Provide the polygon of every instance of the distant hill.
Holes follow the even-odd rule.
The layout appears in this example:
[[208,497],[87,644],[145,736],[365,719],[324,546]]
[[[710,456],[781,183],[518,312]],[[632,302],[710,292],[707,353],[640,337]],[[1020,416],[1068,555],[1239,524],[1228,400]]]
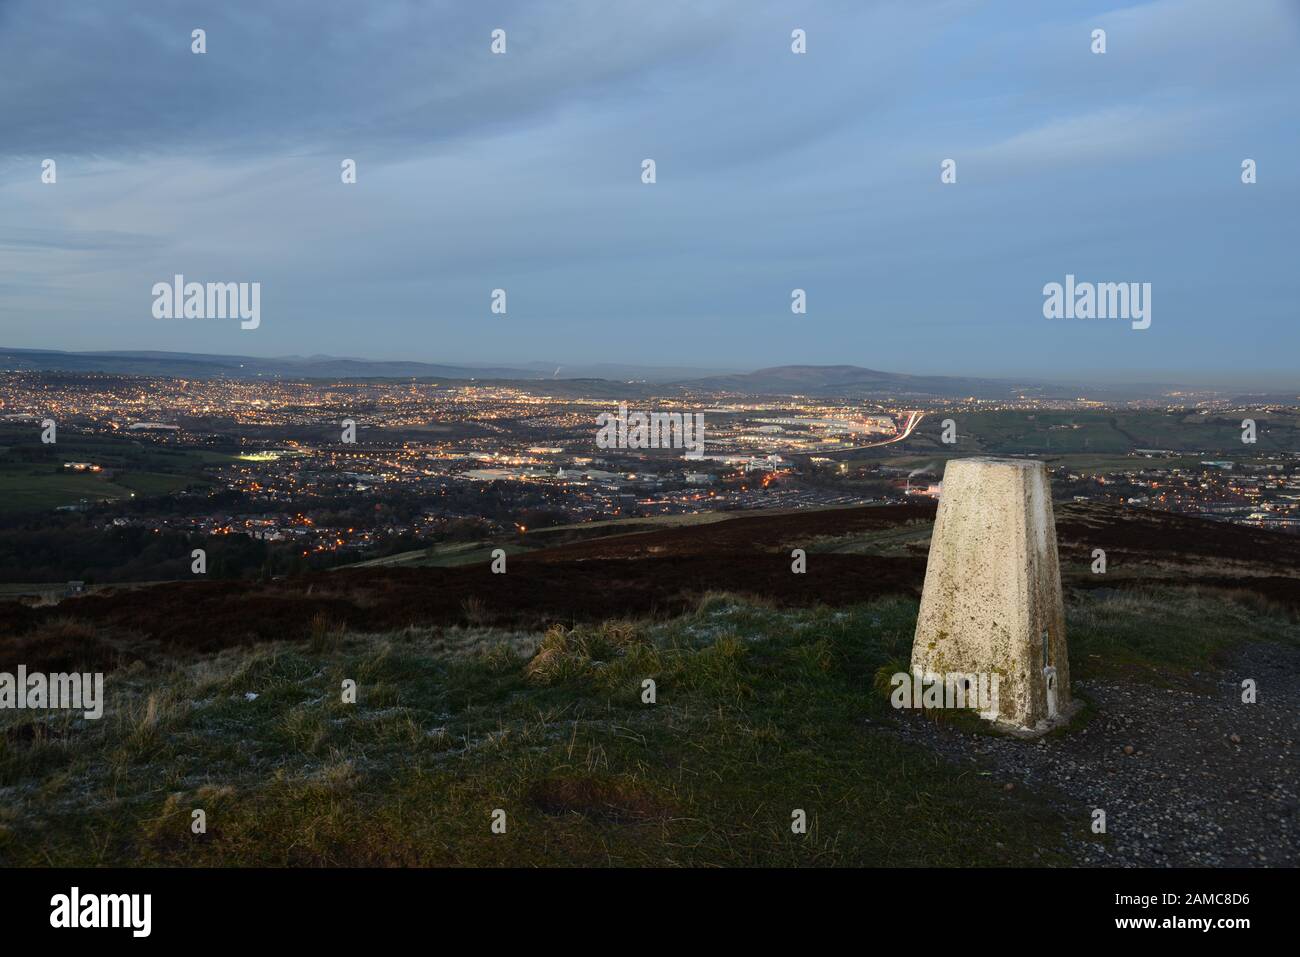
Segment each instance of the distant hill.
[[155,376],[258,378],[416,378],[522,381],[606,380],[612,382],[663,383],[722,372],[718,368],[657,367],[612,363],[594,363],[567,365],[536,361],[514,366],[482,366],[403,361],[370,360],[322,355],[263,358],[256,357],[150,351],[112,351],[78,352],[8,348],[0,347],[0,371],[56,371]]
[[59,371],[158,376],[253,378],[265,377],[332,378],[419,377],[423,378],[535,380],[544,377],[535,370],[507,367],[474,367],[407,361],[376,361],[326,356],[261,358],[257,357],[142,351],[68,352],[53,350],[0,349],[0,370]]
[[1072,388],[1030,382],[945,376],[920,376],[886,372],[849,365],[820,366],[806,365],[791,365],[762,369],[748,373],[708,377],[686,381],[683,385],[715,391],[730,391],[752,394],[790,394],[824,396],[854,396],[883,395],[894,396],[1008,398],[1020,395],[1062,397],[1075,394]]
[[1019,380],[898,374],[849,365],[786,365],[742,373],[677,367],[655,367],[605,363],[567,366],[532,361],[521,366],[478,366],[405,361],[370,360],[320,355],[269,358],[151,351],[74,352],[0,347],[0,371],[47,371],[203,378],[288,378],[327,379],[409,378],[489,381],[499,383],[549,383],[546,391],[558,395],[607,395],[631,397],[656,392],[655,386],[759,395],[800,395],[830,397],[957,398],[1006,399],[1023,396],[1051,399],[1077,397],[1085,388],[1089,396],[1109,395],[1116,398],[1159,394],[1160,386],[1103,387]]

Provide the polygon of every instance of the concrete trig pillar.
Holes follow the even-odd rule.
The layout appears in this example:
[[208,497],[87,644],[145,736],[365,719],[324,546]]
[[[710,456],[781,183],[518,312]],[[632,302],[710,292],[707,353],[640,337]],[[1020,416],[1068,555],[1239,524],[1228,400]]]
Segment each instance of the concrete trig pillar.
[[911,662],[913,671],[925,675],[981,674],[998,675],[997,701],[983,716],[1017,731],[1041,732],[1066,720],[1075,709],[1071,697],[1058,554],[1049,482],[1044,462],[980,457],[951,460],[947,463],[930,549]]

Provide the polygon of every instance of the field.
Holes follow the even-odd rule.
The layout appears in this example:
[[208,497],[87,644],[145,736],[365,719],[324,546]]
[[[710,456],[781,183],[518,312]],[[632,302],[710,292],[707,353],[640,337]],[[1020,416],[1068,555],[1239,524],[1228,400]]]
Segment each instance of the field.
[[[52,722],[6,719],[0,754],[0,862],[16,864],[353,865],[1064,865],[1086,844],[1108,843],[1087,831],[1088,813],[1016,784],[1016,774],[964,768],[901,736],[896,724],[927,720],[895,713],[873,688],[877,668],[893,669],[910,647],[916,603],[892,598],[847,607],[781,610],[751,599],[711,594],[682,616],[656,622],[621,620],[536,632],[457,627],[356,634],[318,620],[311,640],[152,666],[137,665],[110,676],[115,707],[99,724],[63,714]],[[1295,620],[1154,592],[1138,599],[1086,596],[1071,604],[1072,653],[1080,683],[1146,674],[1186,678],[1244,643],[1300,640]],[[807,835],[789,828],[795,808],[807,812]],[[190,832],[192,810],[206,812],[206,834]],[[357,681],[356,704],[340,700],[344,679]],[[491,814],[506,811],[507,834],[491,833]],[[655,704],[641,700],[646,677],[657,682]]]
[[92,473],[73,473],[59,468],[7,467],[0,465],[0,498],[6,511],[34,511],[106,500],[119,500],[138,495],[142,497],[161,495],[192,487],[202,487],[210,483],[201,478],[167,473],[139,472],[116,473],[111,479]]
[[[0,426],[0,511],[30,512],[99,501],[164,495],[190,487],[201,488],[212,484],[203,472],[204,466],[229,461],[230,457],[218,452],[157,446],[122,437],[104,437],[63,431],[54,445],[42,446],[35,430]],[[76,472],[63,468],[65,462],[88,462],[101,466],[105,472]]]

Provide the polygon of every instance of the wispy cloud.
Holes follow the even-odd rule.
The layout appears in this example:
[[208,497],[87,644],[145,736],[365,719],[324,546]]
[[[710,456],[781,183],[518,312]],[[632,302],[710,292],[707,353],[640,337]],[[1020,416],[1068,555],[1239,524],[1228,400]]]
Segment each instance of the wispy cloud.
[[1153,157],[1187,145],[1196,133],[1209,128],[1215,118],[1210,111],[1191,107],[1162,113],[1146,107],[1125,105],[1054,119],[972,151],[972,158],[1007,169],[1035,169],[1049,175],[1066,164],[1106,164]]

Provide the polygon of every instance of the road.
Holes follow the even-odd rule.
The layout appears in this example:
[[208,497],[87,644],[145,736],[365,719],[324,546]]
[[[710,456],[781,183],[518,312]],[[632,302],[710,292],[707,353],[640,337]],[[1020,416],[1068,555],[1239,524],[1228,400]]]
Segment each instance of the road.
[[907,413],[908,417],[904,429],[896,435],[882,441],[846,448],[833,450],[838,453],[849,451],[855,451],[879,447],[900,442],[908,438],[923,418],[925,414],[917,410]]

